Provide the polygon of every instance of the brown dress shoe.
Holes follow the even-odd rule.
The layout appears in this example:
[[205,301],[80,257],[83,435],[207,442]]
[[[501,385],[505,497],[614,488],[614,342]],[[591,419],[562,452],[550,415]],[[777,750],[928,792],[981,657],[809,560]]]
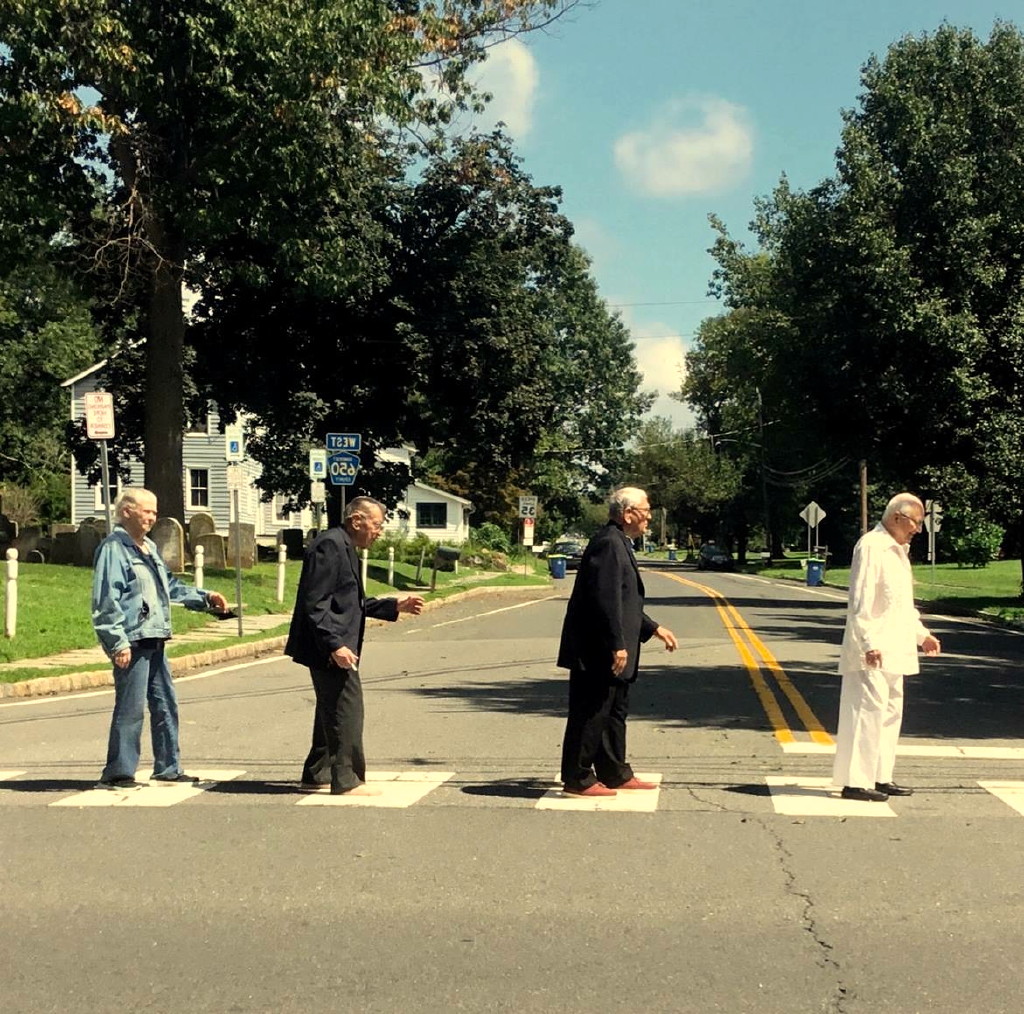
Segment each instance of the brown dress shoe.
[[627,781],[615,787],[616,789],[629,790],[653,790],[659,788],[659,784],[655,782],[641,780],[634,776]]
[[563,786],[563,793],[568,795],[586,797],[608,797],[616,795],[616,790],[609,788],[600,782],[596,782],[588,786],[584,787]]

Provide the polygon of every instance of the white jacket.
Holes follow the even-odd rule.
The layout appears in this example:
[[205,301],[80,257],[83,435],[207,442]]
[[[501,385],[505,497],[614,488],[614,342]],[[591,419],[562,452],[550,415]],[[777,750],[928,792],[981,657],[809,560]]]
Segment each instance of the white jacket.
[[920,672],[917,648],[930,633],[921,622],[913,597],[913,575],[906,547],[899,544],[879,522],[874,529],[862,536],[855,546],[850,574],[848,607],[839,668],[840,674],[853,673],[866,670],[865,653],[874,650],[881,652],[883,671],[906,675]]

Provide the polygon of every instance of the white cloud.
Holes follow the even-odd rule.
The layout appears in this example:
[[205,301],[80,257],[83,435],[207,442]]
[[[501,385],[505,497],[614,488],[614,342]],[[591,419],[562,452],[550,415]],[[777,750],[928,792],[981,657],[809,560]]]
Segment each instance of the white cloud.
[[[669,336],[660,338],[641,338],[636,340],[636,360],[644,378],[642,387],[645,391],[659,393],[648,415],[668,417],[676,429],[691,428],[694,424],[694,416],[691,410],[681,402],[669,397],[669,392],[678,392],[685,376],[685,345],[681,338]],[[651,325],[647,324],[644,329],[651,330]]]
[[646,194],[663,197],[723,191],[741,181],[750,169],[753,152],[753,131],[745,108],[716,97],[696,97],[673,102],[663,108],[646,128],[624,134],[614,143],[615,164],[630,183]]
[[492,47],[477,79],[479,90],[491,93],[493,97],[483,114],[475,119],[480,128],[489,129],[499,121],[504,122],[510,135],[522,142],[532,127],[533,110],[539,82],[539,74],[535,58],[527,47],[519,40],[513,39]]

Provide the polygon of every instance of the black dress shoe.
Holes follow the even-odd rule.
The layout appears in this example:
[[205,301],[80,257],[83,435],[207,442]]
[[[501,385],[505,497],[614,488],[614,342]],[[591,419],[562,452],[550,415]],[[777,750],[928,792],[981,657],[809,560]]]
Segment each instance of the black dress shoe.
[[880,790],[847,786],[842,788],[841,798],[849,800],[883,802],[887,800],[888,796],[886,792]]
[[884,793],[888,796],[910,796],[914,792],[911,788],[899,785],[893,782],[887,783],[876,783],[875,788],[879,791]]

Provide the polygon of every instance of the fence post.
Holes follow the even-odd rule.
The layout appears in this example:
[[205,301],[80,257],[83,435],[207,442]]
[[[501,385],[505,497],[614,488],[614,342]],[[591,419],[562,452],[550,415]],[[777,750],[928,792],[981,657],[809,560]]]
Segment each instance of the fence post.
[[194,583],[197,588],[202,588],[204,583],[204,563],[205,551],[203,546],[197,546],[194,552]]
[[394,562],[395,554],[394,547],[390,546],[388,549],[388,575],[387,582],[389,586],[394,586]]
[[6,552],[5,619],[5,637],[14,639],[16,631],[17,608],[18,549],[10,548]]
[[278,546],[277,571],[277,586],[276,601],[280,603],[284,601],[284,595],[286,572],[287,547],[283,542]]

